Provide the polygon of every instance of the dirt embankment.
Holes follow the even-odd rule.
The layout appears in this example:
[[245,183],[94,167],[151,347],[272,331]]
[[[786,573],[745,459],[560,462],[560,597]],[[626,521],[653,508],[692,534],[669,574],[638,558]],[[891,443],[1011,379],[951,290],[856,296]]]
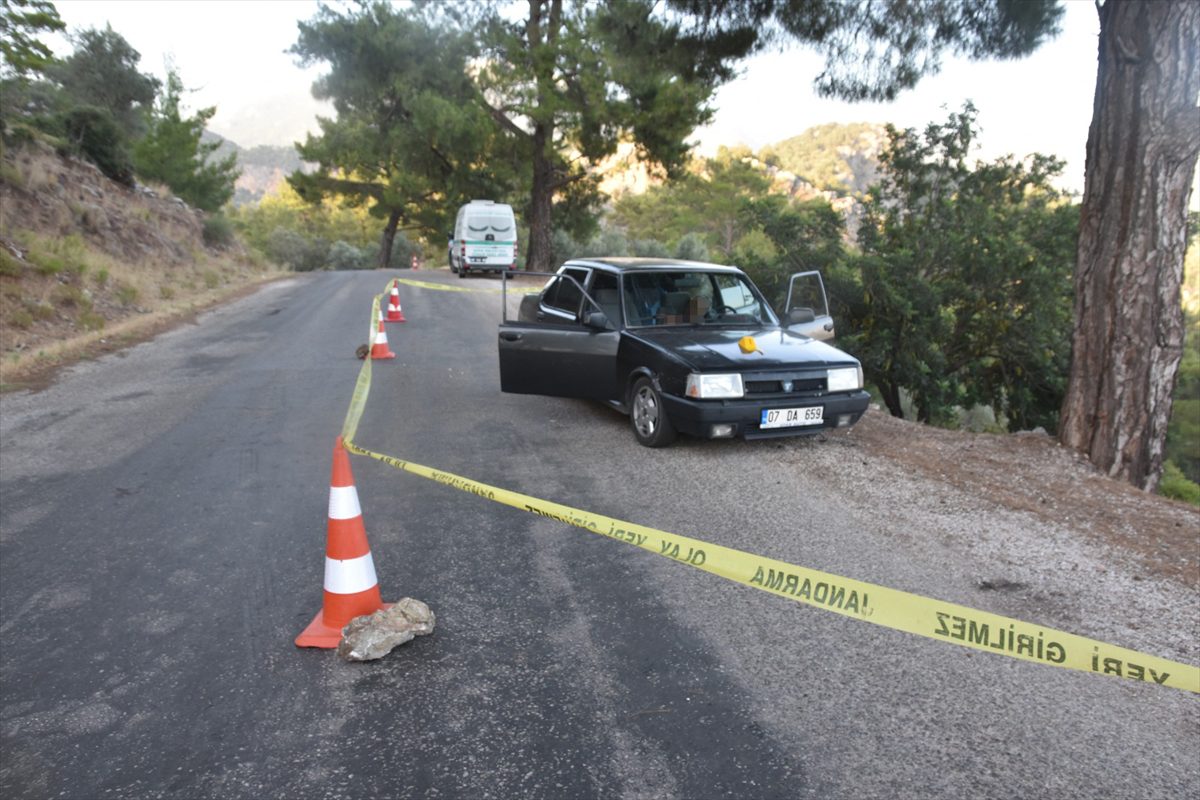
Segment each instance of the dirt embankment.
[[62,364],[135,341],[221,299],[279,274],[278,270],[247,253],[220,222],[172,197],[164,186],[129,188],[108,179],[91,163],[58,155],[50,145],[36,140],[5,149],[0,164],[0,387],[39,385]]
[[1161,575],[1200,589],[1200,508],[1143,491],[1098,472],[1082,455],[1060,445],[1055,438],[1040,433],[990,434],[939,429],[890,417],[886,412],[872,411],[853,429],[852,435],[859,445],[886,457],[914,473],[951,486],[1000,507],[1032,515],[1050,524],[1066,524],[1135,564],[1141,575]]

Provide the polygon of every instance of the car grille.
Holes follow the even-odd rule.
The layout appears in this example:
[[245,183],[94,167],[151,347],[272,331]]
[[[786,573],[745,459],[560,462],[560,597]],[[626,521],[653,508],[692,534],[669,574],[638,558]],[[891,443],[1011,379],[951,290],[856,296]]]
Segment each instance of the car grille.
[[773,397],[810,396],[826,392],[827,382],[825,376],[817,378],[783,378],[769,380],[759,379],[747,379],[744,384],[746,397],[752,396],[758,398]]

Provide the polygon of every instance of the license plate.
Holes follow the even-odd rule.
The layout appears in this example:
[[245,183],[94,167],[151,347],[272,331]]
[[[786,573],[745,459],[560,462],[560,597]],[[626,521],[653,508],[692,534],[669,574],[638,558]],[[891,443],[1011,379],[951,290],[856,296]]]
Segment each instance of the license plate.
[[764,429],[818,425],[823,424],[823,406],[781,409],[764,409],[761,413],[760,427]]

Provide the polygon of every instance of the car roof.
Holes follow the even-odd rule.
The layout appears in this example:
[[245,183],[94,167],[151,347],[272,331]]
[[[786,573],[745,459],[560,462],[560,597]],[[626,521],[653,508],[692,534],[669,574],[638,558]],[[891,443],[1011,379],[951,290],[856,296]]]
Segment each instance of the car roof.
[[733,266],[671,258],[610,257],[570,259],[562,266],[598,267],[620,272],[644,271],[670,269],[697,269],[741,274],[742,270]]

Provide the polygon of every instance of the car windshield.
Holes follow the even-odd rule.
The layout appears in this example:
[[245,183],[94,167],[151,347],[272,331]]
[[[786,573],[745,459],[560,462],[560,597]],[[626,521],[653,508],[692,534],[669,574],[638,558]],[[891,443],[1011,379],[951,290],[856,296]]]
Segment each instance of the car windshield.
[[743,276],[731,273],[682,270],[637,272],[624,275],[624,294],[627,323],[630,327],[656,325],[775,325],[774,315]]

